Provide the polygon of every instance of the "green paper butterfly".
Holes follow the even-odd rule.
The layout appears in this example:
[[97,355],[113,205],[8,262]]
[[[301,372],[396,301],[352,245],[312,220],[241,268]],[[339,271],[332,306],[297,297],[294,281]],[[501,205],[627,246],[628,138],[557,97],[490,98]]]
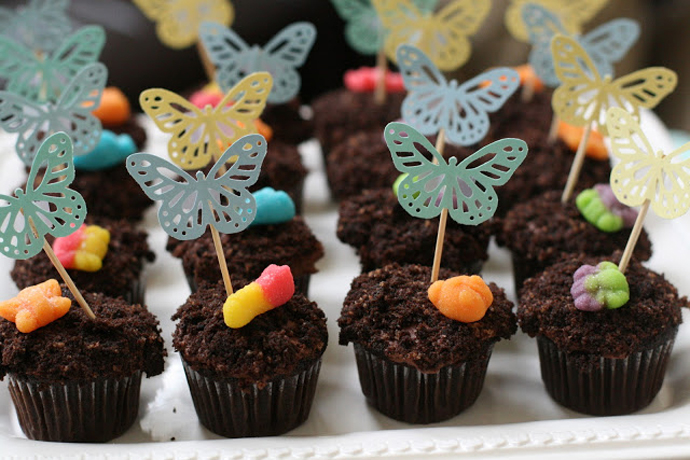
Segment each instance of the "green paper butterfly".
[[72,138],[74,147],[74,155],[83,155],[94,149],[98,143],[102,130],[101,122],[90,113],[98,107],[107,75],[107,68],[102,63],[94,63],[83,68],[68,85],[55,103],[50,102],[39,104],[19,95],[5,91],[0,91],[0,127],[11,133],[19,133],[15,148],[18,155],[26,165],[31,165],[41,143],[46,136],[59,131],[64,131]]
[[30,0],[27,5],[13,10],[4,7],[0,8],[0,30],[4,36],[11,38],[22,44],[35,52],[50,52],[60,44],[63,37],[69,33],[71,26],[66,11],[69,5],[69,0]]
[[[396,168],[407,175],[400,184],[398,190],[398,199],[405,210],[413,216],[428,219],[438,216],[444,208],[448,210],[452,219],[461,224],[477,225],[491,218],[497,209],[498,199],[494,187],[505,184],[525,158],[528,150],[526,143],[522,140],[509,138],[496,141],[482,148],[458,164],[456,158],[451,157],[448,163],[425,136],[406,124],[394,122],[386,125],[384,137],[392,156]],[[437,163],[430,161],[424,153],[429,153]]]
[[39,57],[31,50],[9,38],[0,36],[0,76],[8,80],[6,90],[24,97],[33,101],[56,101],[63,90],[82,68],[89,64],[96,62],[105,43],[105,32],[101,26],[88,26],[80,29],[63,41],[53,53]]
[[[15,189],[14,196],[0,195],[0,251],[7,256],[16,259],[28,259],[42,250],[45,235],[49,234],[55,237],[65,237],[79,229],[86,216],[86,205],[83,198],[79,193],[68,188],[75,176],[73,161],[73,145],[68,135],[60,131],[50,136],[40,145],[31,167],[25,192],[20,188]],[[45,165],[43,176],[37,185],[37,176]]]

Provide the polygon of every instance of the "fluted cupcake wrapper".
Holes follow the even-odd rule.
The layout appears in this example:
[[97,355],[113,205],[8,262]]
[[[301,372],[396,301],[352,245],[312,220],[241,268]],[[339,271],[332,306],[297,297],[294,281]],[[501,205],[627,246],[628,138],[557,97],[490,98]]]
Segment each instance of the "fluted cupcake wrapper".
[[145,288],[146,284],[144,280],[140,279],[133,282],[131,288],[131,292],[123,296],[128,303],[135,304],[139,304],[144,305]]
[[268,382],[263,387],[255,384],[248,388],[241,385],[236,379],[218,380],[203,375],[193,369],[183,360],[183,365],[196,411],[201,423],[212,432],[230,438],[280,435],[289,431],[302,424],[308,417],[314,397],[321,364],[320,358],[309,367],[294,375],[276,379]]
[[141,370],[129,377],[119,378],[104,378],[86,382],[82,381],[59,383],[45,383],[35,379],[25,378],[13,374],[9,374],[9,389],[22,429],[28,438],[36,440],[64,442],[105,442],[120,436],[132,426],[138,414],[141,377]]
[[649,348],[632,354],[626,358],[607,358],[601,357],[597,360],[588,360],[589,364],[583,364],[582,354],[574,354],[562,351],[549,339],[538,336],[538,342],[542,379],[549,394],[556,402],[569,409],[591,415],[625,415],[642,409],[650,404],[661,388],[677,331],[677,325],[669,335],[668,339]]
[[372,354],[359,344],[354,344],[355,354],[362,391],[369,403],[382,413],[394,419],[413,424],[423,424],[439,422],[453,417],[472,405],[476,400],[482,389],[493,344],[489,347],[484,355],[473,360],[454,365],[444,367],[435,373],[423,373],[411,366],[395,363]]
[[[295,277],[294,276],[295,289],[296,293],[302,294],[306,297],[308,297],[308,292],[311,278],[311,274],[307,274]],[[194,274],[186,274],[186,278],[191,291],[193,293],[197,291],[199,287],[194,278]]]

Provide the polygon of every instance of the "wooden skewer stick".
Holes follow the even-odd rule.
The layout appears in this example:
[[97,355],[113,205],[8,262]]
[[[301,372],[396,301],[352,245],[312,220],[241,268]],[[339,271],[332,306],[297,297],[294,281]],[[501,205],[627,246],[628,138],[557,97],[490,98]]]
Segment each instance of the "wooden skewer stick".
[[381,105],[385,103],[386,97],[386,85],[387,63],[387,59],[384,51],[382,47],[377,54],[377,59],[376,64],[378,72],[376,84],[374,97],[377,104]]
[[570,198],[576,185],[585,157],[586,146],[590,136],[592,128],[592,122],[589,122],[585,128],[583,135],[581,139],[572,165],[569,174],[565,188],[561,198],[561,203],[566,203]]
[[547,141],[549,145],[551,145],[555,143],[557,139],[558,134],[558,130],[559,120],[558,116],[554,113],[548,135]]
[[210,225],[211,233],[213,240],[214,246],[218,259],[224,284],[225,285],[226,293],[228,297],[233,294],[233,289],[230,276],[228,269],[226,260],[219,233],[216,228],[212,225]]
[[650,206],[650,201],[648,198],[643,204],[636,219],[634,226],[625,248],[619,264],[619,272],[624,273],[630,260],[638,239],[641,233],[646,215]]
[[533,78],[527,78],[522,85],[521,96],[521,101],[524,103],[529,103],[534,96],[535,92],[535,83]]
[[[440,217],[438,230],[431,276],[431,284],[438,280],[443,249],[448,212],[448,209],[443,208]],[[435,148],[442,156],[445,145],[445,131],[442,127],[438,134],[437,140]],[[436,163],[435,158],[434,161]]]

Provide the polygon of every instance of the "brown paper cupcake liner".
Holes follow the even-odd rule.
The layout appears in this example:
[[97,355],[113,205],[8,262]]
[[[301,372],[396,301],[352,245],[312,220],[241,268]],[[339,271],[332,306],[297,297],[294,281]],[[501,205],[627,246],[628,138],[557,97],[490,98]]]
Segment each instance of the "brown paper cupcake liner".
[[481,391],[493,345],[488,348],[485,355],[473,360],[442,368],[439,372],[427,374],[407,365],[395,363],[389,360],[381,358],[368,351],[358,344],[354,344],[355,354],[362,391],[368,402],[383,414],[400,421],[415,424],[425,424],[443,421],[453,417],[472,405],[476,400]]
[[515,293],[519,300],[519,292],[523,285],[525,280],[541,272],[544,268],[525,258],[512,254],[512,259]]
[[[295,288],[296,292],[302,294],[306,297],[308,297],[308,293],[311,275],[312,274],[305,274],[294,278]],[[193,274],[185,274],[189,286],[192,293],[196,292],[198,289],[198,285],[195,280]]]
[[131,288],[130,292],[123,296],[128,303],[135,304],[139,304],[144,305],[145,293],[145,289],[146,283],[142,278],[133,282]]
[[647,349],[636,352],[625,358],[601,358],[583,360],[583,354],[563,352],[549,339],[538,336],[538,342],[542,379],[549,394],[556,402],[569,409],[591,415],[623,415],[641,410],[650,404],[661,388],[678,327],[674,327],[661,343],[657,342]]
[[44,383],[39,380],[21,377],[13,374],[9,374],[9,389],[22,429],[28,438],[36,440],[63,442],[88,442],[99,443],[111,440],[121,435],[131,427],[138,414],[141,377],[141,370],[131,376],[123,378],[105,378],[87,382]]
[[314,397],[321,364],[320,358],[306,369],[294,375],[275,379],[261,387],[255,384],[248,388],[242,385],[238,379],[219,380],[205,376],[191,368],[183,359],[182,361],[196,412],[201,423],[212,432],[229,438],[267,436],[273,436],[285,433],[302,424],[308,417]]

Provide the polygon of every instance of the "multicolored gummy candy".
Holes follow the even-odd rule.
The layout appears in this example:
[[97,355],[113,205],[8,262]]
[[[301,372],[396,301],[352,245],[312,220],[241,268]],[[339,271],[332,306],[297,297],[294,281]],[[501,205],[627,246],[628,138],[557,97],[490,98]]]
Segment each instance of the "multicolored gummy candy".
[[599,263],[596,267],[589,265],[582,265],[573,275],[574,282],[571,288],[571,294],[574,299],[575,307],[583,311],[598,311],[604,308],[613,309],[619,308],[627,303],[630,297],[628,284],[624,274],[620,272],[616,264],[606,261]]
[[65,315],[71,307],[71,299],[61,296],[62,292],[57,280],[51,279],[42,283],[22,289],[15,298],[0,302],[0,316],[7,320],[15,323],[18,330],[23,333],[29,333],[54,321]]
[[634,224],[638,214],[636,210],[625,205],[619,202],[609,184],[596,184],[593,189],[587,189],[581,192],[576,199],[576,205],[587,221],[594,225],[600,230],[606,232],[616,232],[624,228],[631,228]]
[[294,295],[295,289],[293,277],[289,266],[280,266],[273,264],[268,266],[256,280],[229,296],[224,303],[223,312],[225,324],[231,328],[240,328],[252,321],[255,317],[284,304]]
[[493,302],[493,294],[482,278],[476,275],[470,276],[463,275],[444,280],[438,280],[429,287],[428,294],[429,299],[439,310],[443,314],[452,319],[466,323],[478,321],[482,319]]
[[65,237],[56,238],[53,244],[53,249],[57,257],[65,268],[91,272],[99,271],[102,267],[102,260],[106,256],[110,239],[110,235],[109,231],[99,226],[83,224],[78,230],[70,235]]
[[[343,77],[344,84],[349,91],[356,92],[374,92],[378,83],[380,69],[373,67],[360,67],[359,69],[346,71]],[[386,71],[384,78],[385,87],[387,93],[394,93],[401,92],[405,90],[404,82],[401,73]]]

